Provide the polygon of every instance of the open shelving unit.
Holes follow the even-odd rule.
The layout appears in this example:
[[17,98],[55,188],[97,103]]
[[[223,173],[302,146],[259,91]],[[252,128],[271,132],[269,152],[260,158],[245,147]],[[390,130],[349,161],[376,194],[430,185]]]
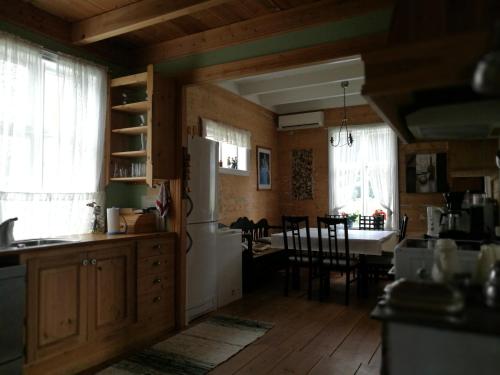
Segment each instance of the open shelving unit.
[[[107,182],[145,183],[150,186],[171,179],[175,174],[176,131],[175,102],[175,83],[153,72],[153,65],[148,65],[145,72],[115,78],[110,80],[109,89],[109,112],[107,130]],[[145,171],[144,175],[135,175],[139,171]],[[137,163],[141,164],[141,168],[137,168]]]
[[[149,65],[146,72],[115,78],[110,81],[110,111],[108,129],[109,140],[108,163],[107,181],[120,182],[153,184],[151,161],[151,143],[152,133],[151,129],[152,119],[153,74],[153,67]],[[146,175],[136,176],[132,167],[133,163],[146,164],[144,169]]]

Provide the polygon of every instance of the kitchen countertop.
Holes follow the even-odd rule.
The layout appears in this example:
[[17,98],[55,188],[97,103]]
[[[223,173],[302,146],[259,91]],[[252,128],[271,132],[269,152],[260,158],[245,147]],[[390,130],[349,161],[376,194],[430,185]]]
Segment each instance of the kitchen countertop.
[[88,245],[103,243],[109,243],[135,239],[142,239],[155,238],[167,236],[175,236],[175,232],[151,232],[153,233],[120,234],[92,233],[66,236],[50,237],[51,238],[64,239],[72,242],[54,244],[50,244],[33,247],[11,247],[3,249],[0,249],[0,256],[14,255],[18,255],[30,253],[37,253],[46,250],[58,250],[66,248],[70,248],[75,246]]
[[465,308],[461,313],[455,314],[438,313],[409,308],[405,309],[391,307],[383,300],[379,302],[371,314],[372,318],[386,322],[392,322],[450,330],[467,332],[471,333],[500,336],[500,310],[492,308],[486,307],[482,301],[482,292],[480,287],[471,287],[466,294],[467,296]]

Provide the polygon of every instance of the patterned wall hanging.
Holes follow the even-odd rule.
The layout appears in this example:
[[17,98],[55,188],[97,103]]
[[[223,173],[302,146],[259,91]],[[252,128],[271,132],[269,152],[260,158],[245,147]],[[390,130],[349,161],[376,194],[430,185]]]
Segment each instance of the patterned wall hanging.
[[292,150],[292,197],[296,200],[306,200],[313,199],[313,169],[312,165],[313,161],[313,153],[312,149],[304,149],[300,150]]

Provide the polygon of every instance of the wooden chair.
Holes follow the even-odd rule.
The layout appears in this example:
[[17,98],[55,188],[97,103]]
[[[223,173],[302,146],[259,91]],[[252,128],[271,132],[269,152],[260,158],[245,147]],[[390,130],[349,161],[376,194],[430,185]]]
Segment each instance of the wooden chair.
[[271,241],[263,241],[269,234],[269,229],[274,228],[281,228],[268,225],[267,219],[262,219],[255,223],[246,217],[240,217],[230,225],[231,229],[242,229],[242,240],[244,249],[242,255],[242,276],[243,292],[247,293],[256,289],[258,285],[263,283],[279,270],[284,269],[284,252],[278,252],[254,254],[254,245],[257,246],[256,242],[263,242],[267,244]]
[[[283,237],[284,247],[286,256],[285,265],[285,284],[284,293],[287,297],[290,278],[290,268],[292,268],[294,285],[298,286],[300,281],[300,268],[308,268],[308,299],[312,299],[312,283],[314,278],[320,278],[320,264],[318,256],[312,254],[311,246],[309,220],[307,216],[282,216]],[[288,231],[291,231],[291,241],[288,237]],[[301,230],[303,227],[305,230],[305,237]],[[302,242],[305,238],[305,244]]]
[[[319,254],[322,265],[322,290],[324,287],[326,295],[329,293],[330,285],[330,272],[335,271],[345,274],[345,305],[349,305],[350,284],[357,280],[357,275],[359,268],[359,262],[355,259],[351,259],[349,251],[348,226],[346,218],[337,218],[317,217],[317,221],[319,248]],[[327,253],[323,248],[323,229],[326,229],[328,241],[328,246]],[[339,241],[344,241],[344,252],[339,251]],[[340,240],[338,236],[339,230],[339,226],[344,233],[344,238]],[[359,296],[360,286],[357,282],[357,291]],[[351,274],[356,275],[351,280]]]
[[[373,275],[376,281],[382,276],[386,276],[390,279],[393,278],[389,272],[393,266],[393,259],[394,255],[393,252],[382,252],[382,256],[367,256],[367,265],[369,274]],[[406,237],[406,233],[408,221],[408,217],[405,213],[400,221],[399,228],[398,242],[400,242]]]
[[384,224],[385,220],[383,216],[360,216],[359,221],[359,229],[366,230],[383,230],[384,228]]
[[261,241],[266,243],[270,243],[270,239],[268,238],[270,234],[270,231],[274,229],[277,230],[282,230],[282,226],[275,226],[269,225],[269,224],[267,220],[268,219],[262,218],[254,225],[254,230],[253,235],[254,241]]

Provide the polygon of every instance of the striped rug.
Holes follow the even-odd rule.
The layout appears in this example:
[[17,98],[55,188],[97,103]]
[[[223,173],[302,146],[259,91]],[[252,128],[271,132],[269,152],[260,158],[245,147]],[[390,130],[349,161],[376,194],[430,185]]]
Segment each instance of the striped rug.
[[176,374],[194,375],[205,374],[230,358],[263,335],[272,328],[274,324],[228,316],[214,316],[152,347],[135,354],[98,373],[98,375],[153,375]]

